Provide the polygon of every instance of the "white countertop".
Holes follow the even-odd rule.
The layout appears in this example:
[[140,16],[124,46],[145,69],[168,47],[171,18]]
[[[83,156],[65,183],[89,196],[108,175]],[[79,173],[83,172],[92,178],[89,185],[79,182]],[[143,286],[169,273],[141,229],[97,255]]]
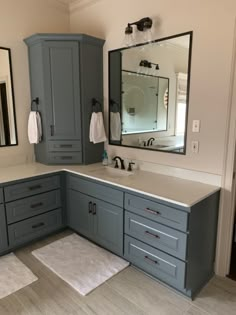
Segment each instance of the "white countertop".
[[124,188],[153,197],[187,207],[191,206],[202,200],[220,189],[219,187],[170,176],[154,173],[139,170],[135,171],[134,175],[121,177],[113,177],[107,176],[100,171],[97,175],[95,170],[100,170],[105,167],[99,163],[88,165],[81,165],[69,166],[65,165],[61,166],[50,166],[37,163],[30,164],[26,164],[3,168],[0,168],[0,185],[11,181],[24,179],[36,176],[47,174],[64,170],[65,171],[101,181],[119,187]]

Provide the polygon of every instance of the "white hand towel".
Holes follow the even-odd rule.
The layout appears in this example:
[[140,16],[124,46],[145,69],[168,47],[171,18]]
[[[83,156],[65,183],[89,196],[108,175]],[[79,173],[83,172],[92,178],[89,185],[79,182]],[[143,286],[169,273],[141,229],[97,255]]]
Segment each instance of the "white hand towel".
[[102,111],[97,113],[93,112],[91,117],[90,126],[90,142],[97,143],[103,142],[107,140],[104,127]]
[[113,113],[115,112],[111,112],[110,115],[110,124],[111,140],[118,141],[120,141],[121,137],[121,123],[120,114],[119,112]]
[[30,143],[32,144],[36,144],[40,142],[41,141],[42,133],[42,128],[40,115],[39,113],[35,111],[31,111],[29,115],[28,124],[28,138]]

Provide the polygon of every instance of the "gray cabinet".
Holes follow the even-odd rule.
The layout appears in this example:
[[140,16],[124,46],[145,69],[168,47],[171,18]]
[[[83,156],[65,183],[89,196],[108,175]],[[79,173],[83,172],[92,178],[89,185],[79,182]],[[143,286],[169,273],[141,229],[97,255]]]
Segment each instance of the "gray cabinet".
[[4,206],[1,203],[0,205],[0,253],[4,251],[5,250],[7,250],[8,246],[7,235],[6,222]]
[[[100,189],[105,192],[107,188],[109,193],[110,188],[115,194],[116,190],[102,185],[71,176],[70,180],[71,186],[73,182],[73,189],[68,189],[68,206],[67,210],[68,222],[68,226],[74,230],[106,248],[120,255],[123,255],[123,208],[117,206],[105,201],[94,197],[97,196],[101,196],[99,193]],[[87,186],[87,194],[82,193],[78,190],[82,190],[85,185]],[[97,191],[93,190],[95,184],[97,188]],[[117,190],[117,194],[121,193],[123,196],[123,193]],[[107,194],[106,198],[109,198],[109,194]],[[75,181],[77,182],[77,186],[75,186]]]
[[186,207],[172,203],[165,202],[157,199],[149,198],[145,196],[135,195],[128,193],[125,194],[125,249],[124,254],[125,258],[141,269],[192,298],[207,282],[212,276],[214,272],[214,266],[216,239],[218,212],[219,192],[217,192],[208,197],[191,207]]
[[32,104],[34,110],[38,110],[41,114],[43,129],[43,137],[41,142],[35,146],[36,161],[47,164],[78,164],[82,163],[87,164],[101,161],[101,157],[103,149],[103,143],[94,144],[89,141],[89,127],[92,109],[92,99],[95,98],[101,103],[103,98],[103,48],[104,40],[81,34],[36,34],[24,40],[28,46],[31,87],[31,93],[32,99],[38,98],[39,104]]
[[[5,217],[4,209],[1,209],[1,219],[0,224],[5,225],[7,229],[9,241],[9,250],[17,246],[26,244],[28,242],[51,233],[60,229],[65,225],[63,212],[64,212],[62,188],[62,174],[54,174],[33,179],[25,180],[15,183],[8,183],[4,188],[6,215],[6,220]],[[2,226],[1,231],[4,231],[4,226]]]
[[87,196],[76,191],[70,190],[68,194],[68,199],[67,218],[68,226],[77,232],[91,239],[93,234],[93,230],[92,209],[92,204],[91,197]]

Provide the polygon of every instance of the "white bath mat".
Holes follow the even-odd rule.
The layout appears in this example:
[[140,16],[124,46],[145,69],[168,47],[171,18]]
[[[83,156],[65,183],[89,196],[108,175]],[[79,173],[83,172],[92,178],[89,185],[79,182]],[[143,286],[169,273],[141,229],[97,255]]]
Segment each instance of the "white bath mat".
[[12,253],[11,254],[0,257],[0,299],[5,297],[32,283],[38,279],[16,256]]
[[51,270],[76,290],[82,295],[86,295],[107,280],[128,266],[130,264],[124,260],[97,246],[76,234],[73,234],[54,242],[46,246],[32,252],[32,254]]

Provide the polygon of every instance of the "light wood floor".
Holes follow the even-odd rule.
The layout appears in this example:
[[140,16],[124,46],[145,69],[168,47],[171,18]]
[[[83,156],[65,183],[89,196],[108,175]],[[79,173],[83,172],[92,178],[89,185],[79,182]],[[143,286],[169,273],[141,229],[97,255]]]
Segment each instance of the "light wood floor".
[[77,314],[86,315],[90,314],[109,315],[118,315],[122,314],[131,315],[208,315],[210,314],[219,315],[236,315],[236,282],[229,279],[223,279],[215,277],[203,290],[197,298],[193,302],[186,298],[181,296],[150,278],[143,273],[132,267],[129,267],[96,289],[86,297],[80,296],[77,292],[44,266],[31,255],[31,251],[41,247],[55,240],[65,236],[71,233],[69,230],[53,236],[17,251],[16,254],[19,259],[29,267],[39,280],[9,296],[0,301],[0,315],[10,314],[11,315],[23,314],[30,315],[38,314],[51,315],[73,315]]

